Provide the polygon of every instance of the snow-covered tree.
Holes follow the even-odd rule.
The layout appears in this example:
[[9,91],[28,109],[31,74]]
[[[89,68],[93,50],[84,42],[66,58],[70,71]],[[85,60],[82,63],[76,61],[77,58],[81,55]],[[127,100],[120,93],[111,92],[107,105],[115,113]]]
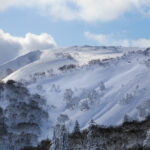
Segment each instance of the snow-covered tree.
[[97,94],[96,90],[92,89],[93,90],[90,90],[87,97],[89,101],[89,105],[94,105],[99,97],[98,92]]
[[6,117],[5,119],[3,108],[0,107],[0,139],[5,135],[7,134],[7,130],[6,119],[5,121]]
[[51,150],[69,150],[69,141],[68,134],[69,134],[65,126],[66,125],[61,125],[57,124],[55,128],[54,127],[53,136],[52,145]]
[[119,104],[123,105],[128,104],[130,103],[135,95],[135,93],[126,93],[121,99],[119,102]]
[[53,134],[52,143],[51,150],[59,150],[60,144],[60,139],[59,141],[60,133],[61,126],[62,125],[58,124],[54,127]]
[[89,123],[89,127],[97,125],[96,124],[96,123],[92,118]]
[[64,94],[64,100],[66,103],[66,108],[69,109],[74,109],[76,107],[77,103],[77,99],[78,98],[74,97],[74,94],[72,90],[70,89],[66,89],[66,90]]
[[51,87],[51,90],[49,91],[54,92],[59,92],[57,93],[61,92],[60,86],[58,85],[53,84]]
[[51,69],[47,70],[47,73],[49,77],[54,75],[54,71],[51,67]]
[[142,117],[142,119],[146,117],[146,107],[144,107],[140,105],[140,106],[137,107],[138,114],[138,118],[141,119]]
[[92,119],[89,124],[88,132],[87,137],[88,143],[87,144],[89,148],[90,149],[94,148],[95,145],[94,140],[94,128],[95,124],[96,124],[94,120]]
[[90,109],[88,108],[90,108],[88,103],[88,99],[87,98],[85,99],[80,100],[79,105],[81,111],[86,111]]
[[99,87],[101,91],[104,91],[106,89],[105,86],[104,82],[102,80],[99,84]]
[[74,128],[73,133],[79,133],[80,131],[80,129],[79,122],[76,120]]
[[150,130],[149,131],[148,129],[147,134],[145,141],[144,139],[143,146],[148,147],[150,148]]
[[60,150],[69,150],[69,143],[68,132],[65,126],[66,125],[62,125],[60,135]]
[[123,122],[131,122],[132,120],[130,116],[126,114],[125,113]]

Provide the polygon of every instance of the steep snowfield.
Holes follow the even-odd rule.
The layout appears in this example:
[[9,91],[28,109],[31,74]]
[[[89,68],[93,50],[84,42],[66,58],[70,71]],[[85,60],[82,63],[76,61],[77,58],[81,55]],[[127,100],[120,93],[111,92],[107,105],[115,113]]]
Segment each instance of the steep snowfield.
[[[142,119],[150,113],[150,56],[145,54],[143,51],[137,51],[138,49],[125,48],[119,47],[95,47],[85,46],[83,47],[74,47],[41,51],[37,58],[37,53],[35,53],[36,56],[33,62],[27,63],[22,60],[23,56],[18,59],[23,63],[22,67],[15,66],[16,63],[10,65],[8,64],[9,68],[16,68],[14,72],[5,78],[4,81],[12,79],[24,82],[28,87],[32,93],[38,93],[45,97],[49,106],[50,122],[50,127],[56,124],[56,122],[62,123],[66,122],[72,129],[75,120],[79,121],[81,128],[87,127],[90,120],[94,119],[96,123],[103,125],[116,125],[122,122],[126,113],[130,119]],[[65,65],[69,65],[72,64],[76,65],[76,67],[61,70],[59,68]],[[135,50],[136,52],[124,55],[123,51],[131,51]],[[4,66],[0,67],[4,69]]]
[[1,65],[0,66],[0,79],[4,78],[5,77],[15,71],[21,68],[22,67],[34,62],[35,61],[39,59],[40,57],[41,52],[39,51],[34,51],[32,52],[31,52],[25,55],[15,59],[5,64]]

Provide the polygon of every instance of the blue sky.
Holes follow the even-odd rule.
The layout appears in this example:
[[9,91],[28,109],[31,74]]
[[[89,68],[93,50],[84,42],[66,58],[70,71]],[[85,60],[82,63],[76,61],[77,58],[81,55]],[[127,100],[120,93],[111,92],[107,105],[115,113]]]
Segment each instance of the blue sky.
[[[10,45],[16,47],[17,44],[18,49],[14,52],[20,55],[27,52],[39,47],[43,48],[56,47],[63,47],[77,45],[110,45],[140,47],[150,47],[150,0],[104,0],[52,0],[30,0],[29,2],[24,0],[0,0],[1,5],[0,6],[0,31],[1,29],[0,38],[0,55],[4,54],[3,53],[2,48],[4,49],[4,44]],[[7,54],[11,48],[9,46]],[[45,43],[46,47],[42,47]],[[44,32],[46,35],[42,36]],[[29,50],[25,50],[26,47]],[[27,32],[29,34],[27,37]],[[34,44],[37,43],[37,46]]]
[[1,29],[15,36],[23,36],[27,33],[29,32],[35,34],[47,33],[53,36],[55,40],[60,47],[76,45],[101,45],[100,43],[94,40],[88,39],[84,36],[84,32],[88,32],[96,34],[115,34],[116,38],[117,39],[121,38],[122,39],[132,39],[137,40],[135,39],[143,38],[150,39],[150,18],[147,16],[143,16],[137,13],[138,14],[127,14],[109,22],[86,22],[82,20],[81,21],[71,20],[73,21],[55,20],[50,18],[52,17],[42,15],[35,11],[31,9],[10,9],[6,11],[1,13],[0,14],[0,29]]

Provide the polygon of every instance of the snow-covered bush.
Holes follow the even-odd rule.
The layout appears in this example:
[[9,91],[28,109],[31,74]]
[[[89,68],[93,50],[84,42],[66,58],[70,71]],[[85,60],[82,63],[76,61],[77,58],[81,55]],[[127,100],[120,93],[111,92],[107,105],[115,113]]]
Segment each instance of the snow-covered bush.
[[50,92],[59,92],[57,93],[61,92],[60,86],[58,85],[53,84],[51,87]]
[[72,64],[68,65],[64,65],[60,67],[59,68],[60,71],[64,71],[71,70],[76,68],[76,65]]
[[101,91],[104,91],[106,88],[104,82],[101,81],[99,84],[99,87]]
[[125,96],[121,98],[123,99],[119,100],[119,104],[123,105],[128,104],[129,104],[134,96],[134,94],[132,93],[127,93],[124,95]]
[[47,70],[48,77],[54,76],[54,70],[52,69],[48,69],[50,70]]
[[37,85],[36,88],[38,91],[42,91],[43,89],[42,90],[42,85]]

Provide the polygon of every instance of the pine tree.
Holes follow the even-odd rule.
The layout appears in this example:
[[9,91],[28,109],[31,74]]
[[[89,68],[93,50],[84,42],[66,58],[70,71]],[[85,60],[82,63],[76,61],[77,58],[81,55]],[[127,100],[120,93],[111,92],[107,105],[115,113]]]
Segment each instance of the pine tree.
[[0,138],[4,136],[7,132],[7,126],[5,120],[6,119],[4,115],[3,108],[0,107]]
[[69,150],[69,141],[68,134],[69,134],[65,126],[66,125],[63,125],[57,124],[55,128],[54,127],[53,138],[51,150]]
[[96,124],[96,122],[92,119],[89,123],[89,125],[87,137],[88,142],[87,145],[89,148],[90,149],[96,146],[95,144],[96,144],[94,141],[94,136],[95,132],[94,132]]
[[104,82],[100,82],[99,86],[101,91],[104,91],[105,90],[105,86]]
[[131,120],[131,119],[129,115],[125,114],[123,122],[130,122]]
[[59,136],[60,128],[60,126],[56,125],[56,127],[54,129],[53,134],[52,145],[51,150],[58,150],[59,148],[59,138],[60,134]]
[[69,143],[68,132],[65,126],[66,125],[62,125],[61,129],[60,138],[60,150],[69,150]]
[[89,127],[96,125],[96,122],[92,119],[89,124]]
[[79,133],[80,131],[80,129],[79,122],[76,120],[74,128],[73,133]]

